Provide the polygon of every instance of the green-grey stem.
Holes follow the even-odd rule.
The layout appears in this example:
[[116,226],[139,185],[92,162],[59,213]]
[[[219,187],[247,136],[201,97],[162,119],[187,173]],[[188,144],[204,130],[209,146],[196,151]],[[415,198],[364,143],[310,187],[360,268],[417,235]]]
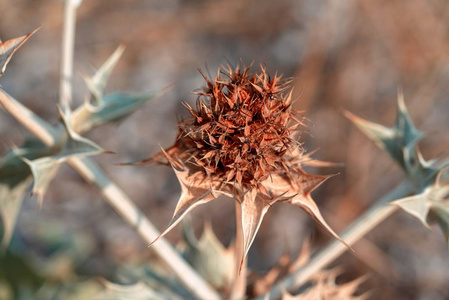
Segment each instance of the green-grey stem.
[[69,109],[72,96],[73,61],[74,45],[75,38],[76,12],[78,4],[76,0],[65,0],[64,15],[63,33],[62,42],[61,65],[60,76],[60,103],[63,111],[67,111]]
[[[160,233],[131,200],[97,165],[94,161],[84,157],[84,159],[71,159],[68,163],[84,178],[89,182],[97,186],[107,202],[134,228],[145,241],[148,245],[157,238]],[[161,238],[157,243],[153,244],[150,249],[154,251],[157,255],[179,279],[194,296],[199,299],[211,300],[220,299],[220,295],[184,260],[180,256],[178,252],[167,242]],[[47,145],[51,146],[55,144],[57,140],[57,132],[53,127],[37,116],[23,105],[0,89],[0,107],[7,111],[29,130]]]

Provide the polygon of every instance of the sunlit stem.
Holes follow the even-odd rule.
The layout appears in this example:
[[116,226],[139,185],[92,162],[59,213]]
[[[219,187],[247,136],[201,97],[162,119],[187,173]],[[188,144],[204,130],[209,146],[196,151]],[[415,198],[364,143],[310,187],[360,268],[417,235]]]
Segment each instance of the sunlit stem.
[[[106,200],[123,219],[130,224],[145,241],[148,245],[155,240],[160,234],[156,228],[145,216],[124,192],[92,161],[86,158],[82,159],[75,158],[68,162],[86,181],[98,187],[101,193]],[[190,291],[197,299],[214,300],[221,299],[215,290],[214,290],[183,260],[175,249],[164,239],[160,239],[157,243],[155,243],[150,247],[158,256]]]
[[[98,187],[105,199],[117,212],[121,217],[131,225],[148,244],[159,236],[159,232],[131,200],[100,168],[94,161],[88,159],[72,158],[68,162],[86,181]],[[162,239],[151,248],[196,298],[208,300],[219,300],[220,296],[191,266],[186,263],[172,246],[166,241]],[[61,73],[61,93],[60,102],[62,109],[68,111],[72,95],[72,87],[71,83],[73,66],[73,54],[76,8],[81,1],[67,0],[65,10],[64,30]],[[48,146],[54,146],[60,134],[56,129],[36,115],[19,102],[0,89],[0,107],[8,112],[37,137]]]
[[60,104],[64,112],[68,111],[72,97],[73,62],[74,44],[75,36],[76,14],[77,7],[81,1],[77,0],[65,0],[64,17],[61,60],[60,81]]
[[236,202],[235,205],[236,230],[235,245],[235,270],[234,281],[233,286],[231,292],[230,299],[235,300],[240,300],[245,299],[246,289],[247,263],[247,259],[245,258],[242,263],[243,248],[244,250],[243,241],[242,216],[242,212],[241,205]]
[[[99,190],[105,199],[116,211],[120,216],[134,228],[148,245],[161,234],[132,201],[101,169],[95,162],[87,158],[82,159],[78,158],[72,158],[68,162],[86,181],[96,186]],[[191,266],[186,263],[169,243],[162,238],[159,242],[154,244],[150,249],[156,253],[159,259],[165,263],[168,267],[197,299],[215,300],[220,299],[219,295]],[[56,138],[59,134],[55,129],[24,106],[0,89],[0,106],[14,117],[44,143],[49,146],[53,146],[56,142]]]
[[58,130],[56,129],[38,116],[33,112],[19,102],[17,101],[0,88],[0,107],[11,114],[13,116],[26,128],[32,133],[44,142],[47,146],[52,146],[56,144],[59,134]]

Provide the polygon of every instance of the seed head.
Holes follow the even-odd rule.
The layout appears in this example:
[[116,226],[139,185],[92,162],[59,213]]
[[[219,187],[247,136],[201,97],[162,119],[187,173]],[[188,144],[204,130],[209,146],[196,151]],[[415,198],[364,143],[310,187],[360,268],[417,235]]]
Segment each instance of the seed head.
[[233,69],[229,67],[212,82],[204,76],[207,85],[202,92],[197,93],[199,97],[195,109],[185,104],[192,117],[179,123],[179,137],[178,146],[183,147],[186,151],[182,160],[203,170],[208,177],[225,182],[230,182],[244,190],[258,187],[273,172],[289,172],[285,154],[299,148],[299,144],[292,138],[292,133],[298,130],[301,124],[291,107],[291,93],[285,95],[287,84],[281,81],[281,76],[269,77],[263,67],[255,74],[249,74],[250,67]]
[[312,175],[303,171],[303,165],[319,165],[323,163],[312,160],[309,154],[305,155],[302,147],[298,140],[304,126],[298,113],[292,109],[292,94],[288,87],[289,81],[283,80],[281,76],[270,77],[262,65],[257,73],[250,73],[251,66],[234,68],[228,67],[219,70],[215,79],[209,79],[200,71],[206,81],[206,86],[198,93],[196,108],[184,103],[191,116],[180,121],[177,141],[173,146],[136,164],[171,164],[181,184],[182,193],[171,222],[164,235],[176,225],[190,210],[223,194],[234,197],[240,207],[244,250],[241,254],[242,261],[246,255],[264,216],[270,206],[276,202],[287,202],[301,207],[332,234],[339,238],[325,222],[309,193],[331,176]]

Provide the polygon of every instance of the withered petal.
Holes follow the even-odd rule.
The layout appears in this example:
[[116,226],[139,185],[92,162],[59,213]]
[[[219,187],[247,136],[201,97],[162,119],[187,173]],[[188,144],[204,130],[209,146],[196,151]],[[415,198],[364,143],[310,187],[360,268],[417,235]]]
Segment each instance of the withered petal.
[[241,219],[237,221],[240,226],[242,242],[243,248],[239,254],[241,259],[240,262],[240,270],[249,250],[249,249],[253,242],[258,231],[264,216],[268,210],[271,204],[265,201],[258,194],[256,189],[252,189],[248,191],[242,196],[237,197],[242,199],[235,203],[239,208]]
[[345,245],[349,250],[353,251],[351,247],[344,240],[339,237],[327,223],[322,216],[320,211],[316,204],[309,194],[305,195],[297,195],[290,200],[289,201],[290,203],[298,206],[304,210],[307,213],[319,224],[328,232],[337,239]]
[[323,218],[316,204],[310,194],[314,190],[325,181],[335,175],[326,175],[328,176],[309,174],[302,172],[298,174],[297,178],[292,179],[288,179],[279,175],[275,175],[265,181],[264,185],[266,189],[272,192],[273,196],[278,197],[278,201],[284,201],[298,206],[305,211],[318,223],[323,227],[332,235],[340,241],[350,249],[352,250],[350,246],[339,237],[331,228]]
[[142,160],[136,161],[137,162],[122,163],[118,165],[122,165],[143,166],[150,165],[168,165],[174,163],[175,163],[180,167],[178,162],[176,162],[173,158],[173,156],[177,157],[180,152],[181,152],[176,142],[174,145],[169,148],[165,149],[163,149],[157,153]]
[[206,178],[198,178],[203,177],[203,173],[198,173],[190,175],[188,169],[178,170],[176,166],[172,165],[174,171],[178,179],[181,186],[181,195],[179,199],[172,218],[166,230],[157,237],[150,245],[150,246],[170,231],[183,219],[185,215],[196,207],[215,199],[217,195],[217,191],[213,190],[212,185]]

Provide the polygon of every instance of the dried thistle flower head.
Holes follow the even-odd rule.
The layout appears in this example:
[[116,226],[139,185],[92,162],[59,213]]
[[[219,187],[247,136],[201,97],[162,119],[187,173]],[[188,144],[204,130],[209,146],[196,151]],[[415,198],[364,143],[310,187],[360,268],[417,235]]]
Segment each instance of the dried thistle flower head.
[[185,160],[203,169],[208,177],[232,183],[241,189],[248,189],[255,188],[263,192],[262,182],[268,178],[269,174],[279,169],[288,172],[289,168],[286,163],[286,153],[299,145],[292,137],[292,133],[302,124],[291,109],[291,93],[285,98],[283,94],[287,87],[286,83],[281,83],[281,76],[270,79],[263,67],[260,74],[249,74],[250,67],[241,70],[229,68],[225,74],[229,78],[221,79],[218,74],[216,81],[211,82],[205,77],[208,86],[200,92],[196,110],[185,104],[193,118],[180,122],[180,143],[186,146]]
[[300,206],[330,233],[339,238],[324,220],[310,194],[316,188],[331,176],[310,175],[303,171],[303,165],[316,163],[306,154],[297,140],[304,126],[297,112],[292,109],[292,94],[289,90],[289,81],[283,81],[281,76],[270,77],[263,65],[257,73],[250,73],[251,67],[243,67],[219,69],[216,79],[212,80],[203,75],[207,84],[198,95],[196,108],[185,104],[192,117],[180,121],[178,139],[173,146],[136,164],[171,164],[181,184],[182,193],[170,224],[162,236],[172,229],[190,210],[223,194],[235,198],[240,209],[243,251],[240,255],[243,261],[269,207],[276,202],[286,202]]

